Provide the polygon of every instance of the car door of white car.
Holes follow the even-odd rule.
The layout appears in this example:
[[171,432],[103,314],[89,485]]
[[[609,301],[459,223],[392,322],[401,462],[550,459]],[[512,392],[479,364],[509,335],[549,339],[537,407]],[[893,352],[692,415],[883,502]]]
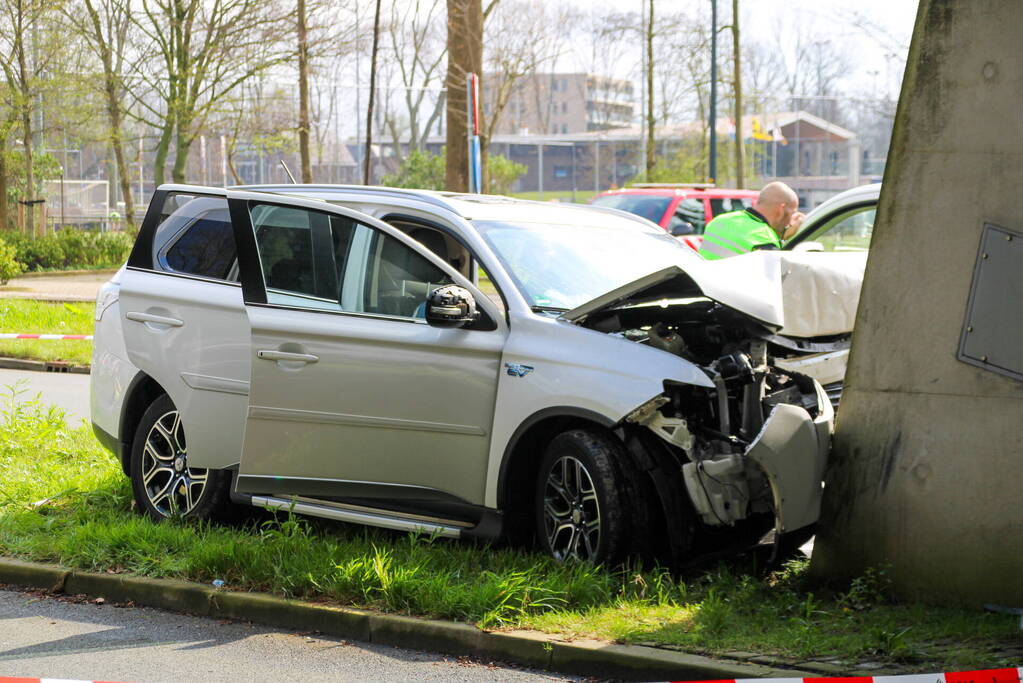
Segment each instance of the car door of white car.
[[[229,194],[236,229],[246,310],[251,328],[251,386],[237,490],[257,494],[285,494],[378,506],[401,505],[419,510],[482,504],[500,361],[507,325],[487,298],[441,260],[391,226],[355,211],[316,201],[237,192]],[[473,291],[483,316],[468,329],[440,329],[424,321],[425,297],[436,285],[457,283]]]
[[238,463],[248,391],[248,323],[236,274],[236,250],[225,191],[214,188],[164,185],[155,194],[122,278],[119,291],[121,323],[129,360],[165,390],[180,413],[186,433],[189,465],[202,468],[226,468]]

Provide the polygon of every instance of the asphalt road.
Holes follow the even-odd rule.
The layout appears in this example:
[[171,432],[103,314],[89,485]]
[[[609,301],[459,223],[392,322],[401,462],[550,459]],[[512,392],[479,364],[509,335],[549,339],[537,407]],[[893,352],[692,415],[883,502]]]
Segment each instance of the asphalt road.
[[33,399],[38,394],[42,403],[56,405],[65,411],[67,423],[77,425],[81,419],[88,420],[90,412],[89,399],[89,375],[66,373],[53,373],[4,369],[0,369],[0,389],[6,395],[8,386],[16,386],[25,391],[19,395],[22,400]]
[[320,681],[559,681],[575,679],[493,663],[285,631],[248,624],[180,615],[147,608],[123,607],[47,597],[40,594],[0,591],[0,676],[45,677],[67,679],[177,683],[244,680],[253,682]]

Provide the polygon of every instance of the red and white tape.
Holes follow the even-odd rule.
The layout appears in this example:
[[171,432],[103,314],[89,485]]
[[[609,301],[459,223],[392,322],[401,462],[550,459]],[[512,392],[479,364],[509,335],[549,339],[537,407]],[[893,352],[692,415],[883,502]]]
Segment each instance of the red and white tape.
[[684,683],[763,683],[767,681],[774,683],[1020,683],[1023,676],[1023,668],[998,669],[962,672],[867,677],[799,678],[751,679],[729,679],[710,681],[688,681]]
[[28,677],[4,677],[0,676],[0,683],[110,683],[101,681],[88,681],[73,679],[34,678]]
[[92,340],[94,335],[73,335],[51,334],[33,334],[11,333],[0,333],[0,339],[14,339],[37,340]]

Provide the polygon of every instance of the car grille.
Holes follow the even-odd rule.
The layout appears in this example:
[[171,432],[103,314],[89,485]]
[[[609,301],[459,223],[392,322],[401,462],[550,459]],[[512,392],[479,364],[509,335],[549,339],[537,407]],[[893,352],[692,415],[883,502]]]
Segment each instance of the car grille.
[[822,385],[834,409],[837,410],[841,397],[843,389],[843,382],[840,381],[824,385]]

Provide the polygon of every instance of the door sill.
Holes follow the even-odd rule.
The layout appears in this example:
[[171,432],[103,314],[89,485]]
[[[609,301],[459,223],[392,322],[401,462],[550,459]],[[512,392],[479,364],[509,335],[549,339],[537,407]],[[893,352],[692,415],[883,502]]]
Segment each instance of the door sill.
[[468,523],[396,512],[379,510],[361,506],[323,501],[301,497],[287,498],[264,496],[252,496],[250,502],[253,506],[287,510],[292,510],[296,513],[339,521],[379,527],[400,531],[415,531],[447,538],[461,538],[462,532],[473,526]]

